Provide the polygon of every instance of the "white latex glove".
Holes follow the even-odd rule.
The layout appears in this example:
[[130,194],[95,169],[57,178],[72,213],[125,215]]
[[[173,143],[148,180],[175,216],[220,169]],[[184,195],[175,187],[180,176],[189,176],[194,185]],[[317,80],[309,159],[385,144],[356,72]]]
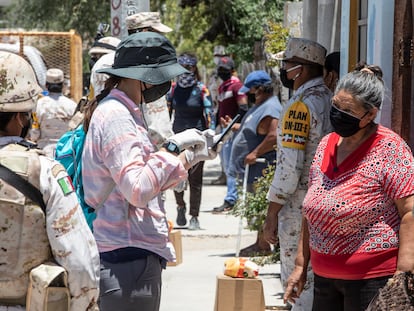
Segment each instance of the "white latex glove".
[[168,142],[172,142],[178,146],[180,150],[189,149],[187,148],[203,145],[205,144],[205,137],[203,136],[203,132],[197,129],[187,129],[187,130],[171,136],[167,139]]
[[213,150],[212,147],[217,140],[220,135],[215,135],[215,131],[209,129],[202,132],[202,136],[205,138],[204,144],[197,145],[193,147],[191,147],[184,151],[185,158],[190,165],[193,166],[199,162],[214,159],[217,155],[217,153],[221,150],[222,142],[219,143],[216,150]]

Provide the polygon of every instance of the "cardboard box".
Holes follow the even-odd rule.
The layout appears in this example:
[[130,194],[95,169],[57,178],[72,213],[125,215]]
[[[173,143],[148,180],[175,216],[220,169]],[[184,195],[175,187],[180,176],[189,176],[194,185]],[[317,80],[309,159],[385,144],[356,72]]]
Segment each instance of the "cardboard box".
[[169,262],[168,261],[167,266],[176,266],[182,263],[183,258],[182,257],[182,240],[181,231],[179,230],[172,230],[169,234],[169,238],[173,245],[175,249],[176,255],[176,262]]
[[242,278],[234,278],[223,275],[218,275],[217,280],[215,304],[214,311],[265,311],[265,303],[263,286],[261,278],[248,279]]

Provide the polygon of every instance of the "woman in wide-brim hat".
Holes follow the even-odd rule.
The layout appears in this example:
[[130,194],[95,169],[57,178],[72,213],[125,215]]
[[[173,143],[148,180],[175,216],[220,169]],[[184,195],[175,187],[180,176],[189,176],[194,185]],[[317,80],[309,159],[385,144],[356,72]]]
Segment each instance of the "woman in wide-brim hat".
[[187,71],[178,64],[174,47],[164,36],[151,32],[143,32],[130,35],[119,44],[116,51],[113,66],[96,71],[110,76],[105,85],[105,89],[95,98],[95,104],[99,103],[88,118],[85,127],[87,131],[82,160],[82,170],[85,201],[92,207],[99,207],[107,192],[111,192],[97,212],[97,217],[93,225],[101,259],[100,310],[159,310],[161,287],[161,272],[167,261],[175,261],[174,249],[168,238],[168,227],[164,205],[161,195],[162,191],[174,187],[187,178],[187,169],[199,161],[216,156],[208,150],[207,138],[202,132],[194,130],[181,137],[171,137],[168,149],[162,148],[158,151],[150,139],[141,109],[142,104],[157,100],[169,90],[173,78]]

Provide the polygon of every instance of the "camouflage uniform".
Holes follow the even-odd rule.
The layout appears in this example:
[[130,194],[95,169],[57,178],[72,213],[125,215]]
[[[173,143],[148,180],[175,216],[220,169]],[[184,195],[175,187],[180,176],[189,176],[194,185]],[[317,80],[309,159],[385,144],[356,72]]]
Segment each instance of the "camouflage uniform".
[[[331,126],[329,120],[330,103],[332,94],[324,84],[322,77],[308,81],[296,91],[282,111],[283,118],[279,121],[277,133],[277,161],[275,175],[268,193],[268,200],[284,205],[278,215],[278,232],[280,249],[281,269],[281,279],[285,289],[286,282],[295,265],[295,260],[301,228],[302,217],[301,213],[302,203],[307,190],[309,169],[319,141],[323,136],[331,131]],[[300,297],[296,302],[292,310],[311,310],[313,298],[313,275],[309,266],[308,281]]]
[[[5,229],[0,231],[0,239],[2,243],[0,255],[0,305],[8,303],[24,304],[28,285],[28,276],[31,269],[44,262],[54,259],[68,271],[70,292],[72,297],[71,302],[71,310],[93,310],[92,306],[97,302],[99,287],[99,255],[93,236],[86,223],[69,178],[64,168],[58,163],[49,158],[39,154],[40,150],[29,149],[15,143],[22,139],[15,137],[0,137],[0,162],[11,169],[18,172],[41,191],[46,205],[46,214],[35,204],[14,188],[0,180],[0,226]],[[7,310],[14,310],[10,306]]]
[[[0,187],[0,310],[23,310],[28,289],[30,271],[49,261],[54,261],[67,271],[69,292],[71,297],[70,311],[97,310],[97,301],[99,293],[99,255],[96,243],[83,215],[71,182],[64,168],[57,162],[43,155],[42,150],[28,148],[27,142],[22,145],[22,138],[15,135],[20,126],[22,137],[30,122],[30,112],[34,109],[37,97],[41,90],[38,84],[33,70],[29,63],[16,54],[0,51],[0,115],[9,121],[0,124],[0,164],[17,173],[38,189],[45,204],[45,211],[16,188],[0,179]],[[42,302],[38,303],[30,310],[40,310]],[[31,287],[36,294],[41,289]],[[8,120],[9,113],[15,113]],[[40,283],[37,278],[34,283]]]
[[47,96],[43,97],[38,100],[35,114],[35,118],[30,135],[30,139],[37,143],[39,147],[44,150],[49,157],[54,157],[54,153],[57,141],[67,131],[69,126],[68,124],[76,108],[76,103],[72,100],[64,96],[60,93],[51,93]]

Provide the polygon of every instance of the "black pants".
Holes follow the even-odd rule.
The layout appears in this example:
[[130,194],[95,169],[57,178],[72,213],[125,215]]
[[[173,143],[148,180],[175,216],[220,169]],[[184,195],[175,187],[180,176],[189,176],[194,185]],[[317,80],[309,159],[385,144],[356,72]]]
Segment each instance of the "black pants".
[[[203,171],[204,161],[198,163],[194,166],[189,169],[188,174],[188,180],[190,191],[190,209],[189,214],[192,216],[198,217],[199,215],[201,201],[202,191],[203,175]],[[184,195],[185,191],[179,192],[174,191],[176,202],[178,206],[185,206]]]
[[377,291],[385,285],[391,276],[382,277],[370,279],[356,280],[347,280],[333,279],[321,277],[315,274],[314,279],[314,292],[313,311],[364,311],[368,306],[373,297],[376,295]]
[[99,306],[101,311],[112,311],[116,310],[123,311],[158,311],[160,306],[162,279],[161,277],[163,266],[159,256],[153,255],[147,257],[131,261],[119,263],[113,263],[107,262],[101,259],[100,297]]

